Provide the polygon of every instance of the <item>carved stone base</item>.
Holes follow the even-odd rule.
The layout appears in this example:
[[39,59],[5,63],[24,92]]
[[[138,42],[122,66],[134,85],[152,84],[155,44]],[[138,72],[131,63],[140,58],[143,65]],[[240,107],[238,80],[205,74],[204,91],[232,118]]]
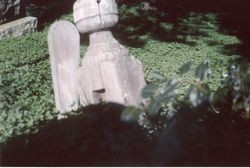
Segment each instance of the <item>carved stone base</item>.
[[141,64],[138,60],[134,58],[129,56],[128,50],[116,41],[113,37],[110,31],[103,31],[101,32],[97,32],[90,35],[90,45],[83,59],[82,65],[78,72],[79,82],[79,87],[80,101],[83,106],[91,104],[96,104],[102,102],[102,101],[107,102],[120,103],[118,104],[139,106],[142,101],[141,95],[141,91],[146,84],[144,79],[144,75]]

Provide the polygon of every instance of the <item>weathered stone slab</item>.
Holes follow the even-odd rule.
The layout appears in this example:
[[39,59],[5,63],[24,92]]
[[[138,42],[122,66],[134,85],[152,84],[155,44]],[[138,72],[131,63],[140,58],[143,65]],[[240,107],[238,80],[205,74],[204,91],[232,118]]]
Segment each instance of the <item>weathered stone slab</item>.
[[77,70],[79,69],[80,57],[80,37],[79,33],[76,28],[73,24],[67,21],[58,21],[53,24],[50,28],[48,34],[48,40],[50,56],[51,65],[53,82],[54,93],[56,105],[56,109],[62,113],[67,112],[74,110],[77,110],[78,106],[79,98],[77,88]]
[[0,25],[0,40],[4,38],[10,37],[13,36],[15,37],[23,35],[27,33],[34,32],[36,30],[37,26],[37,18],[35,17],[29,17],[31,16],[23,18],[4,24]]

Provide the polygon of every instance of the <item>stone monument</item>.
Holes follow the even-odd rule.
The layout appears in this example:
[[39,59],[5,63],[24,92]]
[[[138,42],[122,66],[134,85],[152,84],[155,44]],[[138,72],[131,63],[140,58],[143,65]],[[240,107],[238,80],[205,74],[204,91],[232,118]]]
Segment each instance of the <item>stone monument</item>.
[[79,100],[82,106],[86,106],[92,104],[97,104],[103,102],[111,102],[125,105],[138,106],[142,102],[141,91],[146,84],[144,79],[144,75],[141,63],[129,54],[128,50],[119,43],[113,36],[109,29],[117,24],[118,20],[118,10],[115,0],[77,0],[74,4],[74,19],[77,28],[80,33],[89,33],[89,46],[79,67],[79,61],[80,57],[79,48],[80,44],[79,39],[79,34],[71,23],[64,21],[60,21],[53,24],[49,31],[48,39],[53,79],[56,107],[61,113],[77,109]]
[[38,22],[38,21],[36,17],[26,16],[28,17],[26,17],[9,22],[4,24],[0,25],[0,40],[13,36],[13,37],[17,37],[25,34],[35,32],[37,28]]
[[79,67],[80,57],[80,36],[78,31],[74,25],[69,22],[65,21],[55,22],[49,29],[48,41],[49,45],[50,59],[52,71],[53,83],[56,106],[57,110],[63,113],[68,111],[77,110],[78,106],[79,99],[77,87],[77,76]]

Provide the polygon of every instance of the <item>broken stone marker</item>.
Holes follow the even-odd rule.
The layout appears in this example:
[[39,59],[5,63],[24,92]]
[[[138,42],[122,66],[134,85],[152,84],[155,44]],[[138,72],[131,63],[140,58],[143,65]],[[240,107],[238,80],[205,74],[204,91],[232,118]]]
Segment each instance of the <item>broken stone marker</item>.
[[37,19],[36,17],[32,17],[28,16],[30,17],[26,17],[10,22],[9,22],[5,24],[0,25],[0,40],[11,36],[15,37],[23,35],[27,33],[34,32],[36,30],[37,26]]
[[[69,105],[77,99],[75,88],[77,88],[77,92],[82,106],[86,106],[92,104],[97,104],[101,102],[111,102],[125,105],[138,106],[142,102],[141,91],[146,84],[144,79],[144,75],[141,63],[133,57],[129,56],[128,50],[119,43],[108,29],[116,25],[118,21],[118,10],[115,0],[77,0],[74,5],[74,19],[76,26],[80,33],[89,33],[89,46],[83,60],[80,69],[76,63],[80,57],[78,53],[80,44],[78,40],[80,39],[74,35],[78,33],[71,31],[65,29],[71,24],[68,22],[64,22],[65,25],[56,23],[51,27],[49,34],[49,38],[55,39],[49,45],[50,51],[52,68],[53,81],[59,81],[54,83],[54,89],[56,89],[58,93],[55,92],[55,96],[56,102],[60,102],[61,106],[57,104],[57,108],[61,113],[75,109]],[[55,34],[63,34],[64,31],[67,35],[66,39],[70,39],[71,36],[71,41],[63,40]],[[62,66],[65,71],[69,72],[68,75],[64,75],[63,71],[57,70]],[[74,97],[74,99],[61,98],[60,95],[66,95],[70,97]],[[64,48],[72,42],[73,39],[74,43],[68,50]],[[65,92],[61,93],[65,85]],[[65,105],[65,109],[59,107]],[[78,51],[72,52],[73,48]],[[74,62],[73,64],[69,64],[69,62]],[[78,67],[77,73],[75,72]]]

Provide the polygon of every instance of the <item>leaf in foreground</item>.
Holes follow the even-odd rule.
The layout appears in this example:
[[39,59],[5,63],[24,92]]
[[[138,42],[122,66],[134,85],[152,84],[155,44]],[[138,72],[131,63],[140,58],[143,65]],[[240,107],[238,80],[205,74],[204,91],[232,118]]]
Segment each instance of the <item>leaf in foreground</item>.
[[188,72],[190,69],[192,65],[192,61],[188,61],[186,64],[182,65],[179,69],[179,74],[182,75]]
[[200,64],[197,68],[195,74],[198,79],[202,81],[206,79],[208,77],[209,73],[209,66],[208,62],[207,62]]
[[130,107],[126,107],[122,112],[121,116],[121,120],[127,122],[132,122],[137,121],[140,111],[141,110],[137,108],[132,106],[128,106]]
[[167,80],[165,79],[167,78],[158,71],[154,71],[152,74],[153,78],[157,79],[158,80],[162,81]]
[[148,84],[142,91],[142,97],[144,98],[148,98],[154,96],[156,92],[159,88],[160,87],[156,84]]

